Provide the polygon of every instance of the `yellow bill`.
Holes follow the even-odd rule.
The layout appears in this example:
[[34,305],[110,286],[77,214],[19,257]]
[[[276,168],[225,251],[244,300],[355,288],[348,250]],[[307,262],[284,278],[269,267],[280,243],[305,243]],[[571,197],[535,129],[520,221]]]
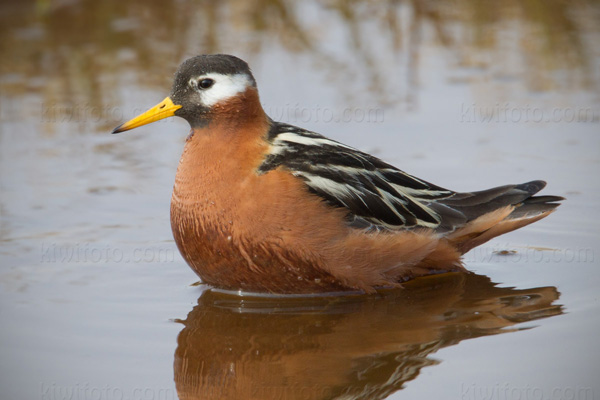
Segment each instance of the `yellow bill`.
[[183,106],[174,104],[170,97],[167,97],[158,104],[142,114],[124,123],[113,130],[112,133],[114,134],[129,130],[175,115],[175,111]]

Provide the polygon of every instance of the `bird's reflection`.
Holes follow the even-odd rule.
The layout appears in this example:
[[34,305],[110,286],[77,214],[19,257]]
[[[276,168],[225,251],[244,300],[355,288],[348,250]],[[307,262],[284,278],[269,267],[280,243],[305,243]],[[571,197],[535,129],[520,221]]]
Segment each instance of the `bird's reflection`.
[[405,289],[384,292],[370,296],[275,299],[240,297],[209,291],[204,292],[183,323],[184,328],[179,335],[174,365],[176,387],[180,399],[214,398],[227,399],[323,399],[340,397],[346,399],[381,399],[402,388],[405,382],[415,379],[423,367],[438,364],[430,355],[443,347],[458,344],[461,340],[525,329],[532,326],[516,324],[561,314],[561,306],[554,303],[560,295],[554,286],[525,289],[499,287],[487,277],[474,274],[452,273],[423,278],[407,283]]

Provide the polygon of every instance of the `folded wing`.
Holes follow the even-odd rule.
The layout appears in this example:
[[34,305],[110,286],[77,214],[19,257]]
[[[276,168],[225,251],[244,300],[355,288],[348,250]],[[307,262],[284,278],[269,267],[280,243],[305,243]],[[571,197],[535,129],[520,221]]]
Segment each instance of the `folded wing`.
[[418,228],[427,228],[442,233],[452,232],[465,226],[470,222],[486,214],[507,206],[515,206],[508,218],[525,218],[548,212],[557,207],[561,197],[553,196],[532,196],[546,186],[544,181],[534,181],[517,185],[508,185],[471,193],[457,193],[432,184],[410,175],[368,154],[315,133],[290,125],[273,122],[268,137],[272,147],[257,171],[264,173],[277,168],[285,168],[304,181],[310,191],[321,197],[332,206],[345,208],[348,212],[348,223],[355,228],[378,230],[395,230]]

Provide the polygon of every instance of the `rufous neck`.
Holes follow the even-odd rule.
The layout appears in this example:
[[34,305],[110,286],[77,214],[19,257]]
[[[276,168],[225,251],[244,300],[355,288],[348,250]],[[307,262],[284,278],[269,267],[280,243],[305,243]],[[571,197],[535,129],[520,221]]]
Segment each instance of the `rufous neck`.
[[257,127],[267,127],[269,124],[269,119],[261,106],[257,88],[249,87],[246,91],[228,100],[213,106],[208,115],[208,124],[193,130],[200,131],[217,127],[221,133],[230,132],[237,136],[242,135],[246,132],[251,131],[255,131]]

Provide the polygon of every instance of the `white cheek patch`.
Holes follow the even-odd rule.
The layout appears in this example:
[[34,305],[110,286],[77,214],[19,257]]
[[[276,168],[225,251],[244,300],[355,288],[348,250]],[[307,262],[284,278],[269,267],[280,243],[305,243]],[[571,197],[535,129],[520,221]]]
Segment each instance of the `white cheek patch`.
[[217,73],[208,73],[197,78],[197,82],[207,78],[214,80],[214,85],[207,89],[199,89],[202,103],[207,107],[211,107],[232,97],[244,92],[248,87],[252,86],[249,76],[245,74],[225,75]]

